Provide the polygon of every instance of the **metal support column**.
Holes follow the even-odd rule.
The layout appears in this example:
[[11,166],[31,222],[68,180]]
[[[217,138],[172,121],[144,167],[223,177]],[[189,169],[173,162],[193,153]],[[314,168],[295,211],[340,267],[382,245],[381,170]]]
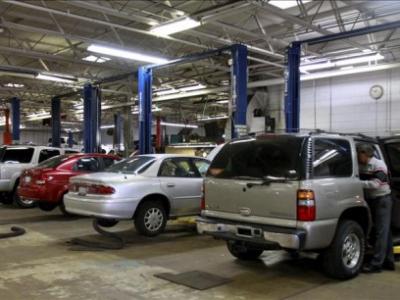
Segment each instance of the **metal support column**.
[[233,45],[231,50],[232,54],[233,70],[232,83],[233,87],[232,88],[233,120],[233,137],[239,137],[247,134],[246,116],[247,106],[247,82],[248,78],[247,71],[247,47],[239,44]]
[[119,151],[121,151],[123,127],[123,120],[120,112],[119,112],[115,114],[114,115],[114,133],[113,140],[114,148],[115,148]]
[[72,131],[68,131],[68,140],[67,138],[68,147],[72,148],[74,143],[73,139],[73,135]]
[[138,71],[138,84],[139,106],[139,150],[140,154],[147,154],[152,153],[152,114],[151,110],[152,104],[152,69],[144,67],[140,67]]
[[20,140],[20,99],[17,97],[13,97],[11,101],[12,113],[12,138],[13,144],[18,144]]
[[84,149],[85,153],[100,152],[100,136],[101,114],[101,99],[100,90],[90,84],[85,84],[83,91],[84,105]]
[[285,73],[285,112],[286,132],[298,132],[300,127],[300,73],[299,66],[300,68],[301,42],[293,42],[288,49],[287,58],[287,69]]
[[54,97],[51,101],[51,110],[52,130],[52,146],[55,147],[60,147],[61,145],[61,114],[60,109],[61,103],[60,98]]

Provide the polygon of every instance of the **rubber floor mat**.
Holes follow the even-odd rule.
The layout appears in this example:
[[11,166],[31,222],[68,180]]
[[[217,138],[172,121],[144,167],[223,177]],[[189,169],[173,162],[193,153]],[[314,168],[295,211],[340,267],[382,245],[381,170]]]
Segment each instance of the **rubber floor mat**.
[[163,273],[155,274],[154,276],[177,284],[186,286],[195,289],[200,290],[204,290],[208,289],[228,283],[232,281],[231,279],[222,277],[212,274],[206,272],[198,271],[191,271],[182,273],[178,274],[168,273]]

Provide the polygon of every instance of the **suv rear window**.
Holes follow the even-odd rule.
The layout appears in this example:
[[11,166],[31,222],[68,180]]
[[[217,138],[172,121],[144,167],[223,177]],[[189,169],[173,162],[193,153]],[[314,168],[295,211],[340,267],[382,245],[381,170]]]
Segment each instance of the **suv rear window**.
[[216,156],[212,162],[207,174],[208,177],[225,178],[263,178],[267,176],[282,177],[287,177],[295,172],[300,176],[302,163],[301,155],[304,138],[291,136],[270,136],[272,137],[261,138],[250,140],[242,140],[234,141],[224,146]]
[[30,163],[34,152],[34,148],[26,147],[15,147],[11,148],[2,148],[1,153],[1,162],[7,162],[26,163]]
[[39,163],[44,161],[55,156],[61,155],[59,150],[51,149],[44,149],[40,151],[39,158]]

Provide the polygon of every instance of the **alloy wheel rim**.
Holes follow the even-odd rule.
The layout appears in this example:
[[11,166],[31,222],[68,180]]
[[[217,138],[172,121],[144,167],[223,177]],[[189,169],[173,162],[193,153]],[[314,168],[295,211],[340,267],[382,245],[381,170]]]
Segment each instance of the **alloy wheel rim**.
[[162,213],[160,209],[158,208],[151,208],[146,211],[144,219],[144,222],[146,229],[153,232],[158,230],[161,228],[163,221],[164,218]]
[[356,234],[352,233],[349,233],[345,238],[343,243],[342,252],[342,260],[345,266],[350,269],[355,267],[359,262],[361,255],[361,242],[359,238]]
[[25,205],[29,206],[33,204],[34,202],[33,200],[25,199],[21,199],[19,196],[19,201],[23,203]]

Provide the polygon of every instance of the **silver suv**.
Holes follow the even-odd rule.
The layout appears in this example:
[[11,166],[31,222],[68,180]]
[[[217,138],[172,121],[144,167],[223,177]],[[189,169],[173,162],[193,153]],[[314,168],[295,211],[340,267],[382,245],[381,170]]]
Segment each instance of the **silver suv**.
[[33,207],[35,204],[32,200],[28,200],[20,198],[17,193],[17,189],[19,182],[19,178],[23,170],[34,167],[41,162],[55,156],[63,154],[76,153],[80,151],[73,149],[58,148],[43,146],[19,145],[12,145],[10,146],[4,146],[0,147],[0,193],[3,193],[3,202],[13,202],[23,208]]
[[365,137],[317,133],[319,134],[268,135],[237,140],[227,143],[215,157],[210,167],[205,181],[202,217],[198,219],[198,231],[227,241],[227,246],[232,255],[240,259],[256,259],[264,250],[284,249],[290,252],[310,251],[320,253],[324,269],[328,275],[341,279],[352,278],[359,273],[363,261],[366,241],[371,225],[370,211],[364,197],[359,175],[356,149],[357,143],[369,143],[375,147],[378,159],[383,157],[378,144],[375,140]]

